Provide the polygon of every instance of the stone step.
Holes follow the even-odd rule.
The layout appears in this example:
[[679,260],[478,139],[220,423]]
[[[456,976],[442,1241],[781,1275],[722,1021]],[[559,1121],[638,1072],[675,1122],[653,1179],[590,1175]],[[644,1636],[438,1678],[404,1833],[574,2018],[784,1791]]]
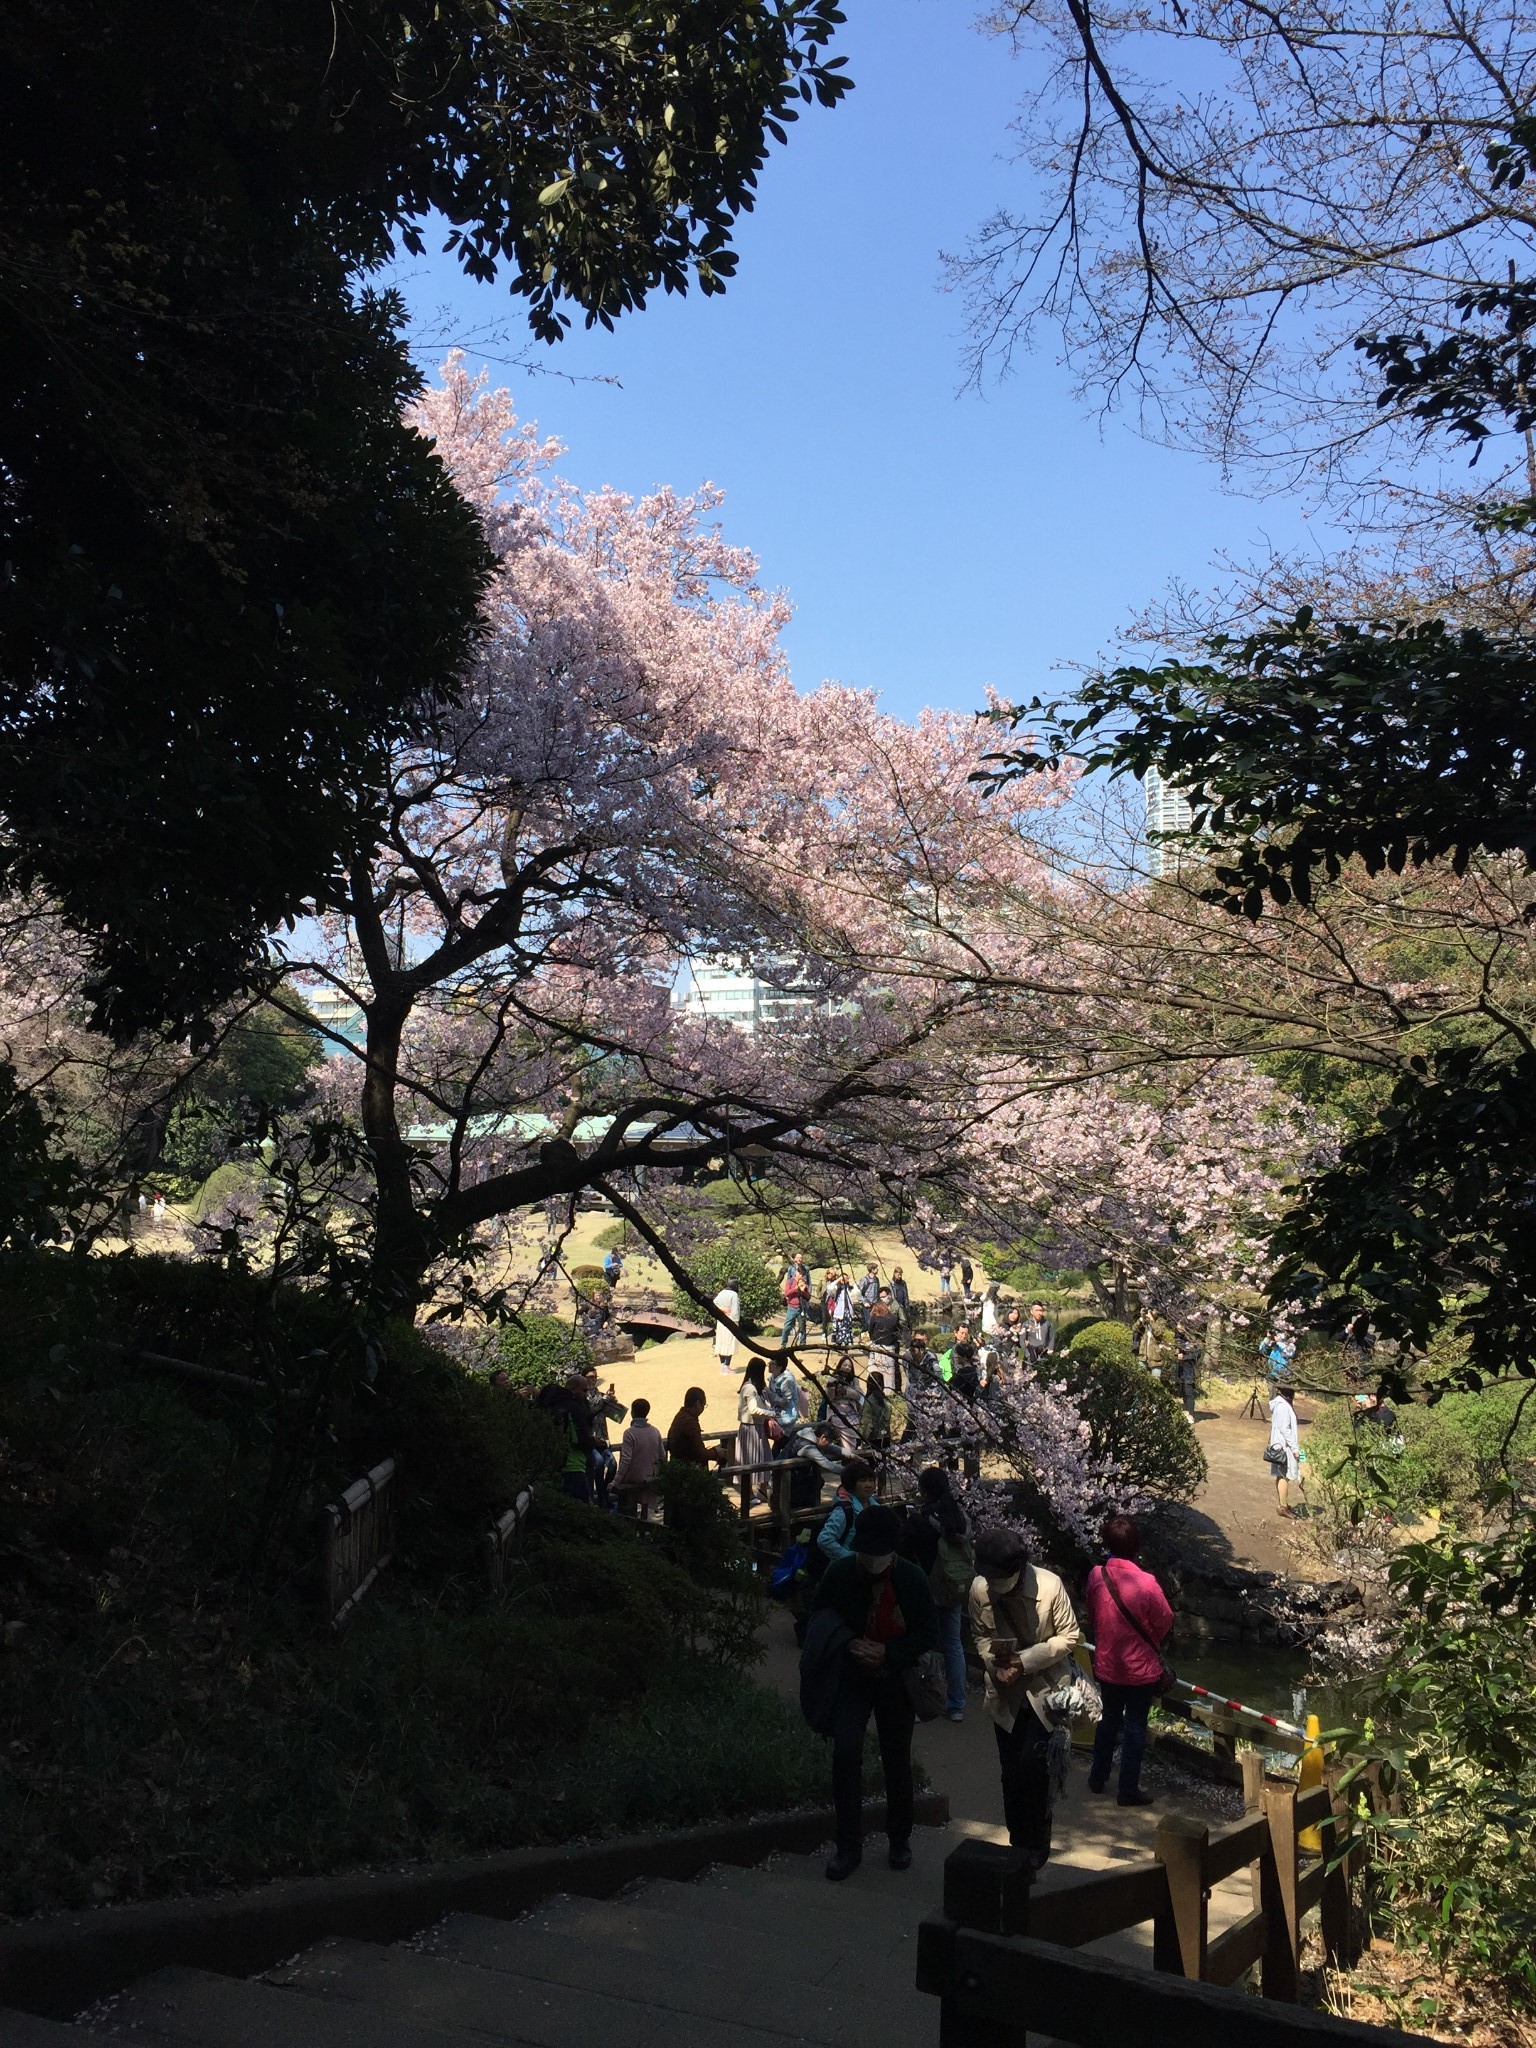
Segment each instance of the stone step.
[[0,2009],[0,2048],[86,2048],[89,2043],[99,2041],[100,2036],[69,2023],[52,2020],[9,2009]]
[[[107,2002],[98,2025],[103,2033],[118,2038],[185,2044],[185,2048],[448,2048],[448,2036],[430,2025],[352,2011],[331,2012],[311,2002],[293,1997],[269,1985],[188,1967],[170,1967],[139,1980],[128,1991]],[[10,2048],[10,2038],[0,2026],[0,2044]],[[99,2036],[73,2036],[83,2046]]]
[[654,1880],[632,1896],[636,1904],[717,1929],[759,1930],[770,1912],[797,1954],[801,1939],[823,1937],[830,1922],[847,1931],[852,1937],[878,1946],[884,1938],[905,1933],[929,1909],[937,1910],[936,1902],[920,1899],[910,1913],[886,1899],[851,1893],[848,1885],[836,1888],[824,1880],[821,1894],[794,1881],[781,1881],[752,1873],[735,1873],[747,1880],[736,1887],[722,1880],[724,1875],[712,1872],[693,1882]]
[[[718,1939],[699,1941],[697,1932],[675,1916],[656,1914],[642,1927],[631,1921],[631,1945],[605,1983],[607,1989],[656,2007],[838,2043],[885,2041],[932,2005],[920,2000],[914,1984],[915,1960],[893,1963],[866,1954],[867,1933],[856,1937],[814,1983],[798,1965],[791,1942],[780,1937],[772,1909],[767,1907],[752,1952],[735,1941],[736,1960],[722,1961]],[[579,1984],[592,1981],[593,1969],[606,1952],[602,1933],[571,1937],[533,1915],[515,1923],[455,1914],[433,1931],[437,1952],[486,1969]],[[624,1907],[613,1901],[605,1908],[622,1927]]]
[[857,1924],[878,1924],[889,1914],[902,1927],[941,1910],[943,1883],[941,1858],[926,1874],[916,1866],[903,1874],[888,1870],[883,1843],[876,1853],[867,1852],[857,1873],[835,1885],[825,1879],[823,1859],[816,1859],[803,1872],[774,1863],[752,1872],[717,1869],[699,1883],[740,1897],[782,1900],[793,1907],[814,1899],[819,1910],[838,1914]]
[[[607,1988],[622,1989],[622,1972],[628,1954],[665,1952],[672,1960],[693,1967],[718,1968],[723,1958],[739,1955],[753,1975],[772,1974],[778,1961],[791,1959],[800,1977],[816,1983],[849,1959],[882,1971],[915,1961],[914,1938],[887,1914],[869,1921],[844,1919],[817,1900],[815,1911],[794,1901],[724,1924],[688,1908],[705,1892],[701,1886],[673,1886],[684,1898],[670,1910],[654,1904],[646,1892],[603,1902],[561,1894],[545,1901],[523,1920],[565,1937],[599,1943],[611,1962],[600,1978]],[[427,1953],[460,1954],[453,1920],[412,1941],[411,1946]],[[770,1925],[778,1956],[770,1956],[766,1947]]]
[[462,2044],[471,2038],[544,2048],[696,2048],[819,2048],[819,2044],[785,2030],[741,2024],[705,2013],[657,2005],[633,1995],[617,1996],[593,1984],[598,1961],[590,1944],[581,1944],[581,1969],[574,1983],[543,1968],[535,1976],[482,1968],[402,1947],[388,1948],[334,1937],[268,1975],[292,1997],[330,2015],[349,2005],[362,2012],[427,2020]]

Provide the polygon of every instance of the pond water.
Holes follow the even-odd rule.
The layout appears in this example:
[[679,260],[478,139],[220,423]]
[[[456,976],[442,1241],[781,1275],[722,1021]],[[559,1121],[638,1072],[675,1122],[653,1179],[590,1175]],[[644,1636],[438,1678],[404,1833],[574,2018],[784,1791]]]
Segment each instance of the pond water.
[[1178,1675],[1215,1693],[1302,1726],[1308,1713],[1317,1713],[1324,1729],[1345,1725],[1352,1719],[1347,1687],[1305,1684],[1310,1662],[1308,1652],[1261,1645],[1207,1644],[1181,1649],[1172,1659]]

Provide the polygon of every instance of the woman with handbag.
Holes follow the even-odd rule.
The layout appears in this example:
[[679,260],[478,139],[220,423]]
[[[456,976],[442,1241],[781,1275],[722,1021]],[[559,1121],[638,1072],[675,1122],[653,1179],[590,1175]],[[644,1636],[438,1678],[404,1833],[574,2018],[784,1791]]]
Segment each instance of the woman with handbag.
[[1139,1776],[1147,1741],[1149,1710],[1154,1699],[1176,1681],[1160,1650],[1173,1622],[1172,1610],[1155,1578],[1136,1563],[1141,1533],[1133,1517],[1115,1513],[1104,1521],[1099,1534],[1109,1557],[1087,1575],[1086,1598],[1094,1641],[1094,1670],[1103,1698],[1103,1714],[1096,1731],[1088,1789],[1101,1794],[1107,1786],[1117,1741],[1122,1741],[1117,1804],[1131,1807],[1151,1805],[1151,1796],[1140,1789]]
[[1278,1512],[1282,1518],[1289,1518],[1295,1513],[1289,1502],[1289,1484],[1300,1481],[1300,1455],[1298,1423],[1293,1402],[1294,1383],[1286,1376],[1276,1379],[1271,1390],[1270,1440],[1263,1455],[1276,1480]]

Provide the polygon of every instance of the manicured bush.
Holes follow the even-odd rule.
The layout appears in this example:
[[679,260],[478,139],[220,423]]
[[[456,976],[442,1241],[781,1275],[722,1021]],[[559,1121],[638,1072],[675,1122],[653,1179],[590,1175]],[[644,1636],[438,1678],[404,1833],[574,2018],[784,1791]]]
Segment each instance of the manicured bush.
[[1091,1320],[1076,1327],[1068,1345],[1070,1354],[1081,1361],[1084,1368],[1106,1365],[1132,1365],[1135,1356],[1132,1331],[1127,1325],[1111,1320]]
[[[703,1298],[708,1301],[732,1279],[738,1284],[741,1300],[741,1319],[748,1328],[760,1328],[782,1314],[783,1305],[778,1281],[761,1259],[761,1255],[731,1232],[695,1250],[682,1262]],[[673,1299],[677,1314],[694,1319],[706,1313],[684,1289],[674,1286]]]
[[582,1333],[566,1320],[558,1316],[529,1313],[516,1322],[507,1324],[496,1336],[496,1362],[515,1388],[534,1390],[583,1370],[591,1361],[591,1347]]
[[[1093,1455],[1116,1460],[1127,1480],[1163,1499],[1188,1499],[1207,1476],[1206,1460],[1178,1397],[1167,1383],[1156,1379],[1130,1355],[1130,1333],[1120,1324],[1100,1324],[1094,1328],[1115,1334],[1089,1343],[1093,1331],[1084,1332],[1064,1357],[1052,1361],[1053,1376],[1068,1390],[1090,1430]],[[1119,1355],[1122,1335],[1126,1356]]]

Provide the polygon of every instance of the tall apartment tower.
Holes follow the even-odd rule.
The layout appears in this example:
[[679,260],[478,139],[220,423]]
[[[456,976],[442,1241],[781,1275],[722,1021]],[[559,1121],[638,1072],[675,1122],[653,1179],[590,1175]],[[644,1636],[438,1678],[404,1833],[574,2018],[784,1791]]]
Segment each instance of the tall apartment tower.
[[1182,792],[1164,780],[1156,767],[1150,767],[1143,777],[1145,801],[1145,826],[1148,837],[1148,863],[1151,874],[1159,877],[1169,871],[1178,858],[1177,848],[1159,843],[1153,835],[1171,832],[1190,832],[1192,825],[1192,812],[1188,801]]

